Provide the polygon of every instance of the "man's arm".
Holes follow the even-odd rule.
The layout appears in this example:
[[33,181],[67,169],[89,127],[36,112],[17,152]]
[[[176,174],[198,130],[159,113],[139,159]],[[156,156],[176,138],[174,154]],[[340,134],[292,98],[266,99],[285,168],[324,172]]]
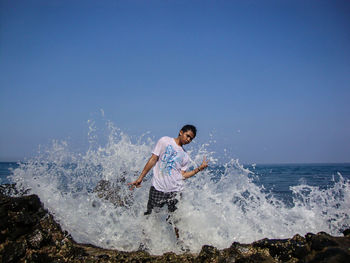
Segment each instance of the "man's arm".
[[159,158],[157,155],[153,154],[152,155],[146,164],[143,170],[138,178],[138,179],[133,182],[132,182],[127,185],[130,185],[130,190],[133,190],[135,186],[136,187],[138,188],[141,187],[141,183],[143,179],[147,174],[154,166],[157,162]]
[[194,169],[191,171],[185,172],[187,171],[182,171],[182,175],[185,179],[189,178],[193,176],[199,172],[203,170],[208,167],[208,160],[207,162],[206,157],[204,157],[203,160],[202,164],[198,167]]

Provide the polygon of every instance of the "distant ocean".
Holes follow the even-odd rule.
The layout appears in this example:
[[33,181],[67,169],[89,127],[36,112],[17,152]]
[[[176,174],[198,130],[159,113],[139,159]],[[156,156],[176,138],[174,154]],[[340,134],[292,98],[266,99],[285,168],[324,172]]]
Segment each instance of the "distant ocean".
[[[77,242],[93,244],[100,247],[128,251],[136,250],[141,246],[148,249],[151,254],[162,254],[168,251],[181,252],[184,247],[195,253],[199,251],[204,244],[212,245],[220,249],[227,248],[234,242],[248,243],[264,238],[289,238],[296,234],[304,235],[310,232],[315,233],[323,231],[333,235],[342,235],[342,231],[350,227],[350,164],[256,164],[241,165],[238,160],[232,159],[220,164],[215,153],[207,149],[207,145],[191,144],[187,150],[190,156],[190,168],[197,167],[205,155],[210,161],[210,167],[186,181],[181,199],[172,218],[179,230],[181,243],[177,240],[172,226],[165,221],[168,215],[166,207],[146,217],[144,215],[147,203],[152,174],[147,175],[140,188],[130,191],[127,183],[135,180],[146,163],[155,144],[154,140],[149,138],[132,138],[109,124],[109,133],[104,144],[100,144],[93,133],[95,129],[90,129],[90,148],[81,154],[71,150],[67,142],[55,141],[35,157],[23,163],[0,163],[0,183],[16,183],[18,189],[30,189],[30,193],[37,194],[44,205],[54,216],[64,230],[68,231]],[[110,185],[106,195],[96,188],[97,185]]]
[[8,177],[12,174],[12,170],[19,167],[17,166],[19,166],[17,162],[0,162],[0,184],[6,184],[10,183],[10,181]]

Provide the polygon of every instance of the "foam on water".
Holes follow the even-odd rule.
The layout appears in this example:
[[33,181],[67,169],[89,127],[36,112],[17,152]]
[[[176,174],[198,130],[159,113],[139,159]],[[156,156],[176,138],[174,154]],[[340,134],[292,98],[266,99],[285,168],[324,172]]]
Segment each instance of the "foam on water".
[[[89,133],[91,147],[83,154],[73,153],[65,142],[55,142],[45,151],[39,153],[37,157],[22,164],[14,171],[11,179],[21,188],[30,188],[32,193],[37,194],[48,210],[54,215],[56,220],[79,242],[89,243],[102,247],[130,251],[145,247],[153,254],[161,254],[168,251],[180,252],[184,247],[198,253],[202,245],[207,244],[222,248],[228,247],[234,242],[251,242],[265,237],[272,238],[286,238],[298,233],[304,235],[308,232],[325,231],[334,235],[340,235],[341,230],[350,226],[348,211],[350,211],[350,183],[339,175],[333,187],[325,190],[303,184],[292,187],[294,207],[288,206],[252,182],[253,173],[232,159],[223,166],[221,176],[214,175],[215,171],[208,169],[187,180],[178,208],[172,219],[180,230],[180,241],[176,239],[172,226],[166,222],[167,212],[166,208],[147,217],[143,215],[147,204],[151,173],[145,179],[141,188],[132,191],[128,189],[127,183],[135,180],[149,158],[155,142],[149,138],[144,137],[133,140],[109,123],[109,135],[105,145],[97,145],[95,130],[92,125]],[[99,193],[93,190],[101,180],[109,181],[118,192],[118,201],[113,203],[108,200],[99,197]],[[205,154],[211,161],[211,165],[215,164],[215,153],[206,151],[208,144],[188,149],[193,167],[197,167]]]

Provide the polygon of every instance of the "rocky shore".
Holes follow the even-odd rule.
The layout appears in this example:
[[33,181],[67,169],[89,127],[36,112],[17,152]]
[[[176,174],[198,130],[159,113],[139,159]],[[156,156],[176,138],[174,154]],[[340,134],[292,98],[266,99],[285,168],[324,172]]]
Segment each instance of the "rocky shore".
[[323,232],[316,234],[308,233],[305,237],[297,235],[289,239],[264,239],[248,244],[242,244],[235,242],[228,248],[220,250],[211,246],[203,246],[199,254],[184,253],[180,255],[170,252],[159,256],[151,255],[144,251],[126,252],[115,250],[107,250],[87,244],[77,244],[68,233],[64,232],[49,212],[44,209],[42,204],[36,195],[13,197],[8,196],[9,191],[2,187],[0,191],[0,262],[77,262],[207,262],[313,262],[317,263],[324,262],[330,263],[335,262],[350,262],[350,229],[344,231],[344,237],[335,237]]

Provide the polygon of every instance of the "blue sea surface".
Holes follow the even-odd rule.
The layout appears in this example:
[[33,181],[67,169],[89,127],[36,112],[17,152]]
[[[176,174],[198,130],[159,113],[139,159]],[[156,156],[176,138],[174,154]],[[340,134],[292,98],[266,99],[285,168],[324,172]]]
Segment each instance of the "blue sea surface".
[[292,205],[292,191],[289,187],[303,184],[305,185],[318,187],[321,189],[326,189],[333,186],[340,178],[339,174],[345,179],[350,179],[350,163],[341,163],[337,164],[265,164],[249,166],[247,168],[255,174],[253,182],[264,187],[266,192],[271,192],[276,197],[282,200],[289,205]]
[[19,167],[19,164],[15,162],[0,162],[0,184],[6,184],[10,183],[10,181],[8,177],[9,176],[12,174],[13,169],[15,169]]

